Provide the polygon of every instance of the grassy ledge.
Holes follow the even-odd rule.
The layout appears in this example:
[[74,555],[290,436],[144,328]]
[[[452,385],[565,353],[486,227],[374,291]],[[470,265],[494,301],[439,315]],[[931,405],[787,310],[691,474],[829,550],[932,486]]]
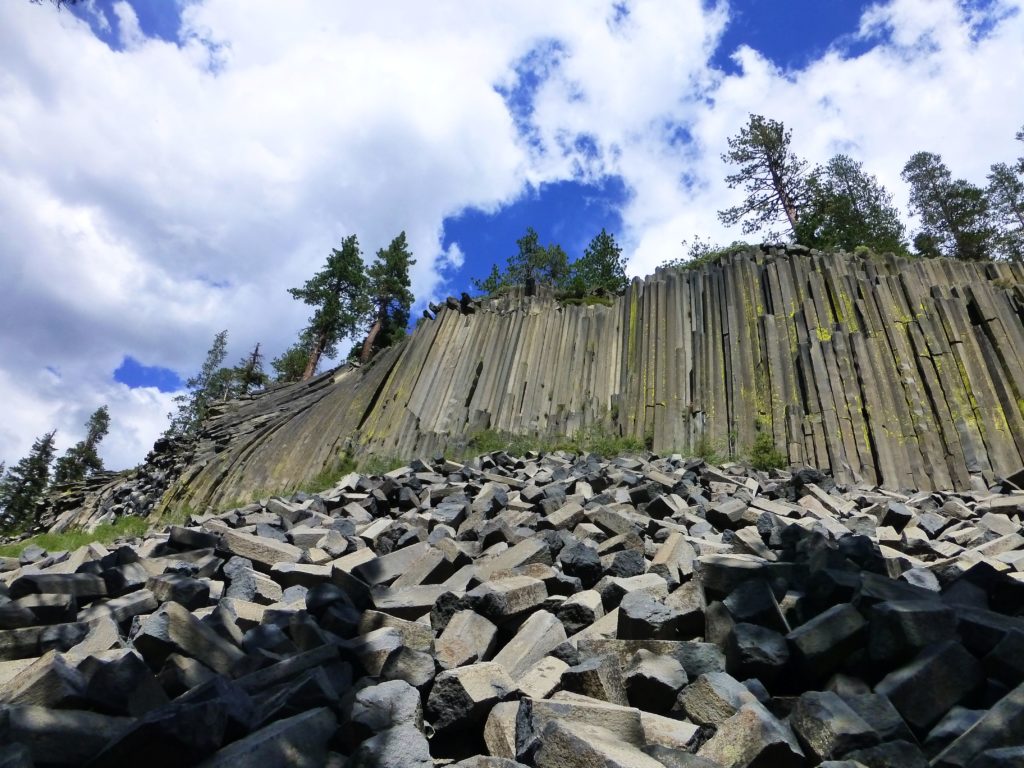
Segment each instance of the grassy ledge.
[[75,530],[55,534],[45,533],[17,542],[0,546],[0,557],[18,557],[23,550],[32,545],[36,545],[49,552],[70,551],[91,543],[110,544],[121,538],[138,537],[144,535],[150,526],[145,518],[125,515],[112,524],[102,524],[93,531]]

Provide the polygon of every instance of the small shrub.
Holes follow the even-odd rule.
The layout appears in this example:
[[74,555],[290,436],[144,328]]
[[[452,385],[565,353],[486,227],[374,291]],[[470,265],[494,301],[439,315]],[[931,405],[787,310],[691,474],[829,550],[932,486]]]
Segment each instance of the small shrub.
[[[379,476],[398,468],[404,466],[406,462],[394,456],[386,456],[370,455],[359,461],[356,466],[356,470],[363,474],[373,476]],[[340,474],[334,482],[341,479],[347,472]]]
[[597,305],[604,306],[612,306],[615,298],[607,296],[587,295],[580,297],[572,296],[560,298],[559,301],[562,305],[577,306],[593,306]]
[[467,447],[481,454],[494,452],[504,450],[509,442],[509,436],[492,429],[486,429],[472,435],[469,440]]
[[759,470],[766,471],[785,467],[788,463],[787,457],[778,450],[774,443],[772,436],[767,432],[760,432],[756,437],[749,456],[751,466]]
[[703,459],[708,464],[715,465],[723,463],[724,458],[717,450],[707,435],[702,435],[692,447],[691,452],[694,457]]
[[332,464],[326,467],[304,486],[303,490],[309,493],[317,493],[331,488],[346,475],[356,470],[356,463],[347,453],[342,452]]
[[158,525],[162,526],[177,525],[186,525],[194,510],[189,504],[184,504],[172,509],[167,509],[159,516]]

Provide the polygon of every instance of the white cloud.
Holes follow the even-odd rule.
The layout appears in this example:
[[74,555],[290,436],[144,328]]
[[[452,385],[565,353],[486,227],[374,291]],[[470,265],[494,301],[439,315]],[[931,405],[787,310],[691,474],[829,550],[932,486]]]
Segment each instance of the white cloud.
[[127,50],[135,50],[144,44],[146,37],[141,29],[138,17],[133,7],[125,0],[119,0],[113,4],[113,10],[118,20],[118,36],[121,46]]
[[[898,169],[919,148],[941,152],[955,173],[980,181],[991,162],[1013,156],[1024,74],[1019,45],[1024,29],[1019,2],[988,5],[989,18],[969,17],[954,0],[892,0],[865,13],[859,34],[879,44],[856,58],[833,50],[801,71],[781,72],[750,48],[735,52],[743,73],[727,76],[707,64],[729,16],[725,3],[707,9],[699,0],[632,3],[623,18],[608,0],[556,2],[342,4],[308,0],[291,2],[210,0],[185,4],[179,45],[145,37],[128,2],[113,5],[123,51],[110,50],[73,14],[18,1],[0,6],[0,318],[0,459],[17,460],[40,433],[57,426],[62,447],[79,439],[89,412],[109,402],[113,427],[105,448],[110,466],[134,464],[161,430],[171,396],[114,384],[109,377],[125,355],[187,374],[197,368],[215,332],[228,327],[232,362],[259,340],[270,358],[290,344],[308,312],[283,290],[308,278],[345,234],[357,233],[367,258],[404,228],[414,253],[413,288],[421,304],[452,289],[444,280],[464,259],[458,244],[441,247],[441,221],[470,205],[492,211],[520,196],[526,184],[619,173],[630,190],[619,239],[631,254],[631,272],[642,273],[683,252],[678,242],[701,232],[726,243],[739,235],[719,226],[714,212],[733,203],[718,155],[751,111],[785,120],[801,154],[816,162],[847,149],[905,200]],[[513,89],[525,61],[541,62],[547,77],[534,92],[529,114],[511,114],[496,86]],[[531,126],[528,142],[516,128],[525,118]],[[982,21],[990,30],[980,37],[970,27]],[[48,365],[61,371],[59,381],[43,373]]]
[[444,254],[444,259],[448,264],[457,269],[463,265],[465,257],[462,250],[457,242],[451,242],[446,250]]

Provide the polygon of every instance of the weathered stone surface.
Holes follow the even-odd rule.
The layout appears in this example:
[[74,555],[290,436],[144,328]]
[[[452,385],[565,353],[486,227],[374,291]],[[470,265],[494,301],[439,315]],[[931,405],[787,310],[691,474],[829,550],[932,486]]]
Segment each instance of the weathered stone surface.
[[12,706],[6,710],[7,734],[10,741],[26,746],[35,765],[80,766],[85,764],[98,755],[108,742],[115,738],[131,725],[131,719],[74,710],[57,710],[36,706]]
[[220,750],[201,764],[202,768],[226,768],[245,764],[264,766],[268,768],[290,768],[294,766],[323,766],[326,762],[328,742],[333,735],[337,725],[335,715],[327,707],[307,711],[273,723],[243,738]]
[[528,576],[509,576],[511,577],[486,582],[467,594],[467,598],[481,615],[498,622],[522,614],[539,606],[548,596],[546,587],[542,581]]
[[799,697],[789,719],[791,726],[808,756],[819,761],[839,758],[852,750],[873,746],[879,742],[879,736],[869,724],[865,721],[836,694],[831,692],[806,692]]
[[610,768],[663,768],[662,764],[643,753],[639,748],[619,741],[612,732],[595,724],[568,723],[558,720],[550,720],[540,734],[540,748],[534,753],[532,763],[538,768],[589,768],[598,764]]
[[680,662],[673,657],[655,654],[645,649],[640,649],[632,660],[625,674],[625,681],[628,700],[631,705],[651,712],[669,712],[680,691],[688,682],[687,675]]
[[493,661],[503,667],[512,678],[516,679],[527,673],[532,666],[567,639],[564,629],[556,617],[546,611],[537,610],[521,626],[513,638],[494,656]]
[[493,654],[497,636],[497,627],[487,619],[470,610],[464,610],[455,614],[437,640],[436,647],[438,664],[444,669],[448,669],[479,661],[486,661]]
[[789,660],[789,651],[785,637],[775,630],[754,624],[743,622],[734,625],[728,634],[725,644],[727,667],[731,673],[742,678],[756,678],[769,687],[773,687],[785,673]]
[[230,554],[248,559],[268,570],[275,564],[281,562],[298,562],[303,551],[296,546],[264,537],[257,536],[230,529],[223,531],[222,542],[223,548]]
[[441,732],[455,728],[481,725],[491,707],[511,694],[515,688],[515,684],[502,665],[492,662],[485,662],[442,672],[436,679],[427,703],[427,709],[435,731]]
[[15,678],[0,686],[0,700],[7,704],[36,706],[56,708],[80,708],[84,704],[86,683],[85,679],[79,671],[72,667],[55,651],[50,651],[20,672]]
[[562,623],[567,634],[571,635],[589,626],[604,615],[604,610],[600,594],[596,591],[591,589],[578,592],[572,595],[559,605],[556,611],[556,615]]
[[[603,460],[562,452],[513,457],[501,452],[463,461],[417,460],[384,476],[351,474],[327,491],[266,499],[189,521],[199,531],[150,534],[109,548],[84,548],[73,554],[29,552],[4,578],[7,586],[31,576],[72,576],[12,599],[0,595],[0,689],[30,688],[37,700],[133,717],[104,747],[99,764],[126,764],[144,750],[152,768],[172,758],[192,764],[217,756],[277,723],[326,707],[342,721],[323,756],[327,765],[415,759],[388,746],[405,743],[441,764],[482,757],[482,753],[532,766],[557,742],[575,744],[582,728],[605,729],[582,751],[595,759],[639,762],[641,754],[665,765],[708,763],[706,749],[737,763],[806,762],[858,755],[867,765],[921,764],[977,730],[995,701],[1006,713],[1000,729],[1016,739],[1012,692],[1020,682],[1024,541],[1016,513],[978,506],[1010,489],[990,471],[963,479],[971,492],[899,493],[808,469],[758,473],[737,464],[719,469],[675,454]],[[839,456],[840,421],[875,418],[884,405],[849,401],[844,416],[829,409],[816,419],[772,431],[778,440],[792,426],[786,450]],[[858,381],[839,330],[836,343],[802,351],[812,368],[845,368],[844,381]],[[919,476],[926,463],[869,449],[848,469],[867,474],[872,461]],[[919,434],[913,447],[954,472],[956,461]],[[107,595],[75,595],[77,576],[99,577]],[[86,680],[84,692],[43,655],[60,651],[66,668]],[[738,299],[725,303],[721,330],[739,322]],[[839,389],[814,394],[840,410],[850,393]],[[231,531],[264,561],[232,554]],[[295,541],[299,559],[271,561]],[[267,739],[253,741],[254,754],[272,749]],[[824,386],[825,374],[806,377],[806,385]],[[1006,745],[982,740],[983,753]]]
[[621,639],[663,639],[670,640],[678,637],[681,620],[680,613],[644,592],[636,591],[624,595],[619,605],[617,636]]
[[871,610],[868,643],[869,654],[873,660],[884,662],[900,661],[911,657],[928,645],[946,640],[954,636],[957,623],[956,616],[952,608],[930,601],[887,601],[873,606]]
[[622,675],[616,660],[608,656],[604,656],[585,660],[565,670],[561,677],[561,685],[563,689],[592,699],[619,705],[627,705],[628,701]]
[[741,683],[725,672],[712,672],[701,675],[680,693],[677,706],[689,720],[701,725],[712,725],[716,727],[734,715],[743,705],[757,701],[756,697]]
[[351,712],[350,721],[353,727],[363,729],[370,735],[398,726],[409,725],[421,730],[423,726],[423,712],[419,693],[414,687],[402,681],[390,681],[364,688],[356,693]]
[[180,653],[194,658],[223,675],[229,675],[234,666],[245,656],[241,650],[223,639],[197,619],[182,606],[176,603],[164,603],[157,611],[141,620],[132,636],[132,642],[153,669],[158,671],[171,653]]
[[802,766],[805,762],[803,752],[789,727],[777,719],[757,701],[743,705],[736,713],[720,724],[714,736],[698,750],[698,755],[728,768],[756,765],[789,766]]
[[949,641],[925,649],[908,665],[892,672],[879,682],[874,690],[889,699],[911,727],[924,731],[936,723],[949,709],[982,684],[984,675],[981,664],[956,641]]
[[400,726],[380,733],[362,742],[349,761],[350,768],[432,768],[433,762],[430,755],[428,742],[422,732],[412,726]]
[[932,765],[936,768],[966,768],[980,755],[994,749],[1018,745],[1024,742],[1024,684],[1020,684],[999,700],[985,715],[932,760]]
[[861,645],[867,624],[862,615],[851,605],[841,604],[830,608],[792,631],[787,637],[797,669],[810,680],[820,680],[833,672],[845,661],[849,654]]
[[84,573],[72,574],[31,574],[19,577],[9,586],[9,596],[14,599],[33,594],[61,594],[74,596],[80,605],[107,595],[106,585],[103,579],[95,575]]

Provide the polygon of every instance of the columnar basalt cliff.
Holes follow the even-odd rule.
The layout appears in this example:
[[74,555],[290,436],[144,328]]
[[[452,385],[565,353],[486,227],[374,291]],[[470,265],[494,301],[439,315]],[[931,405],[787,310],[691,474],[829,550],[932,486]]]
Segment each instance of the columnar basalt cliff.
[[[594,430],[641,439],[661,454],[703,452],[742,456],[764,430],[791,462],[829,470],[840,484],[859,482],[896,489],[965,489],[976,473],[1006,474],[1020,467],[1024,453],[1024,265],[813,253],[801,247],[758,247],[691,270],[661,270],[645,280],[636,280],[609,305],[564,305],[548,294],[524,296],[521,291],[478,301],[449,299],[402,344],[384,351],[366,367],[346,367],[227,406],[207,424],[202,438],[171,483],[162,506],[187,504],[195,510],[250,498],[257,492],[299,487],[336,463],[340,456],[384,455],[401,460],[461,449],[482,429],[542,437]],[[61,515],[61,527],[95,521],[97,510],[88,505]]]
[[1024,444],[1024,269],[1019,265],[823,254],[796,247],[762,247],[692,270],[661,270],[645,280],[637,280],[609,306],[564,306],[549,296],[510,295],[471,303],[449,300],[400,347],[387,351],[366,368],[345,368],[242,404],[212,421],[195,462],[172,490],[169,499],[200,506],[300,483],[322,471],[343,451],[408,458],[460,447],[482,429],[543,436],[594,428],[647,440],[655,451],[688,453],[698,446],[740,456],[765,429],[790,460],[830,470],[841,484],[860,481],[892,488],[967,488],[972,472],[1009,473],[1021,465]]

